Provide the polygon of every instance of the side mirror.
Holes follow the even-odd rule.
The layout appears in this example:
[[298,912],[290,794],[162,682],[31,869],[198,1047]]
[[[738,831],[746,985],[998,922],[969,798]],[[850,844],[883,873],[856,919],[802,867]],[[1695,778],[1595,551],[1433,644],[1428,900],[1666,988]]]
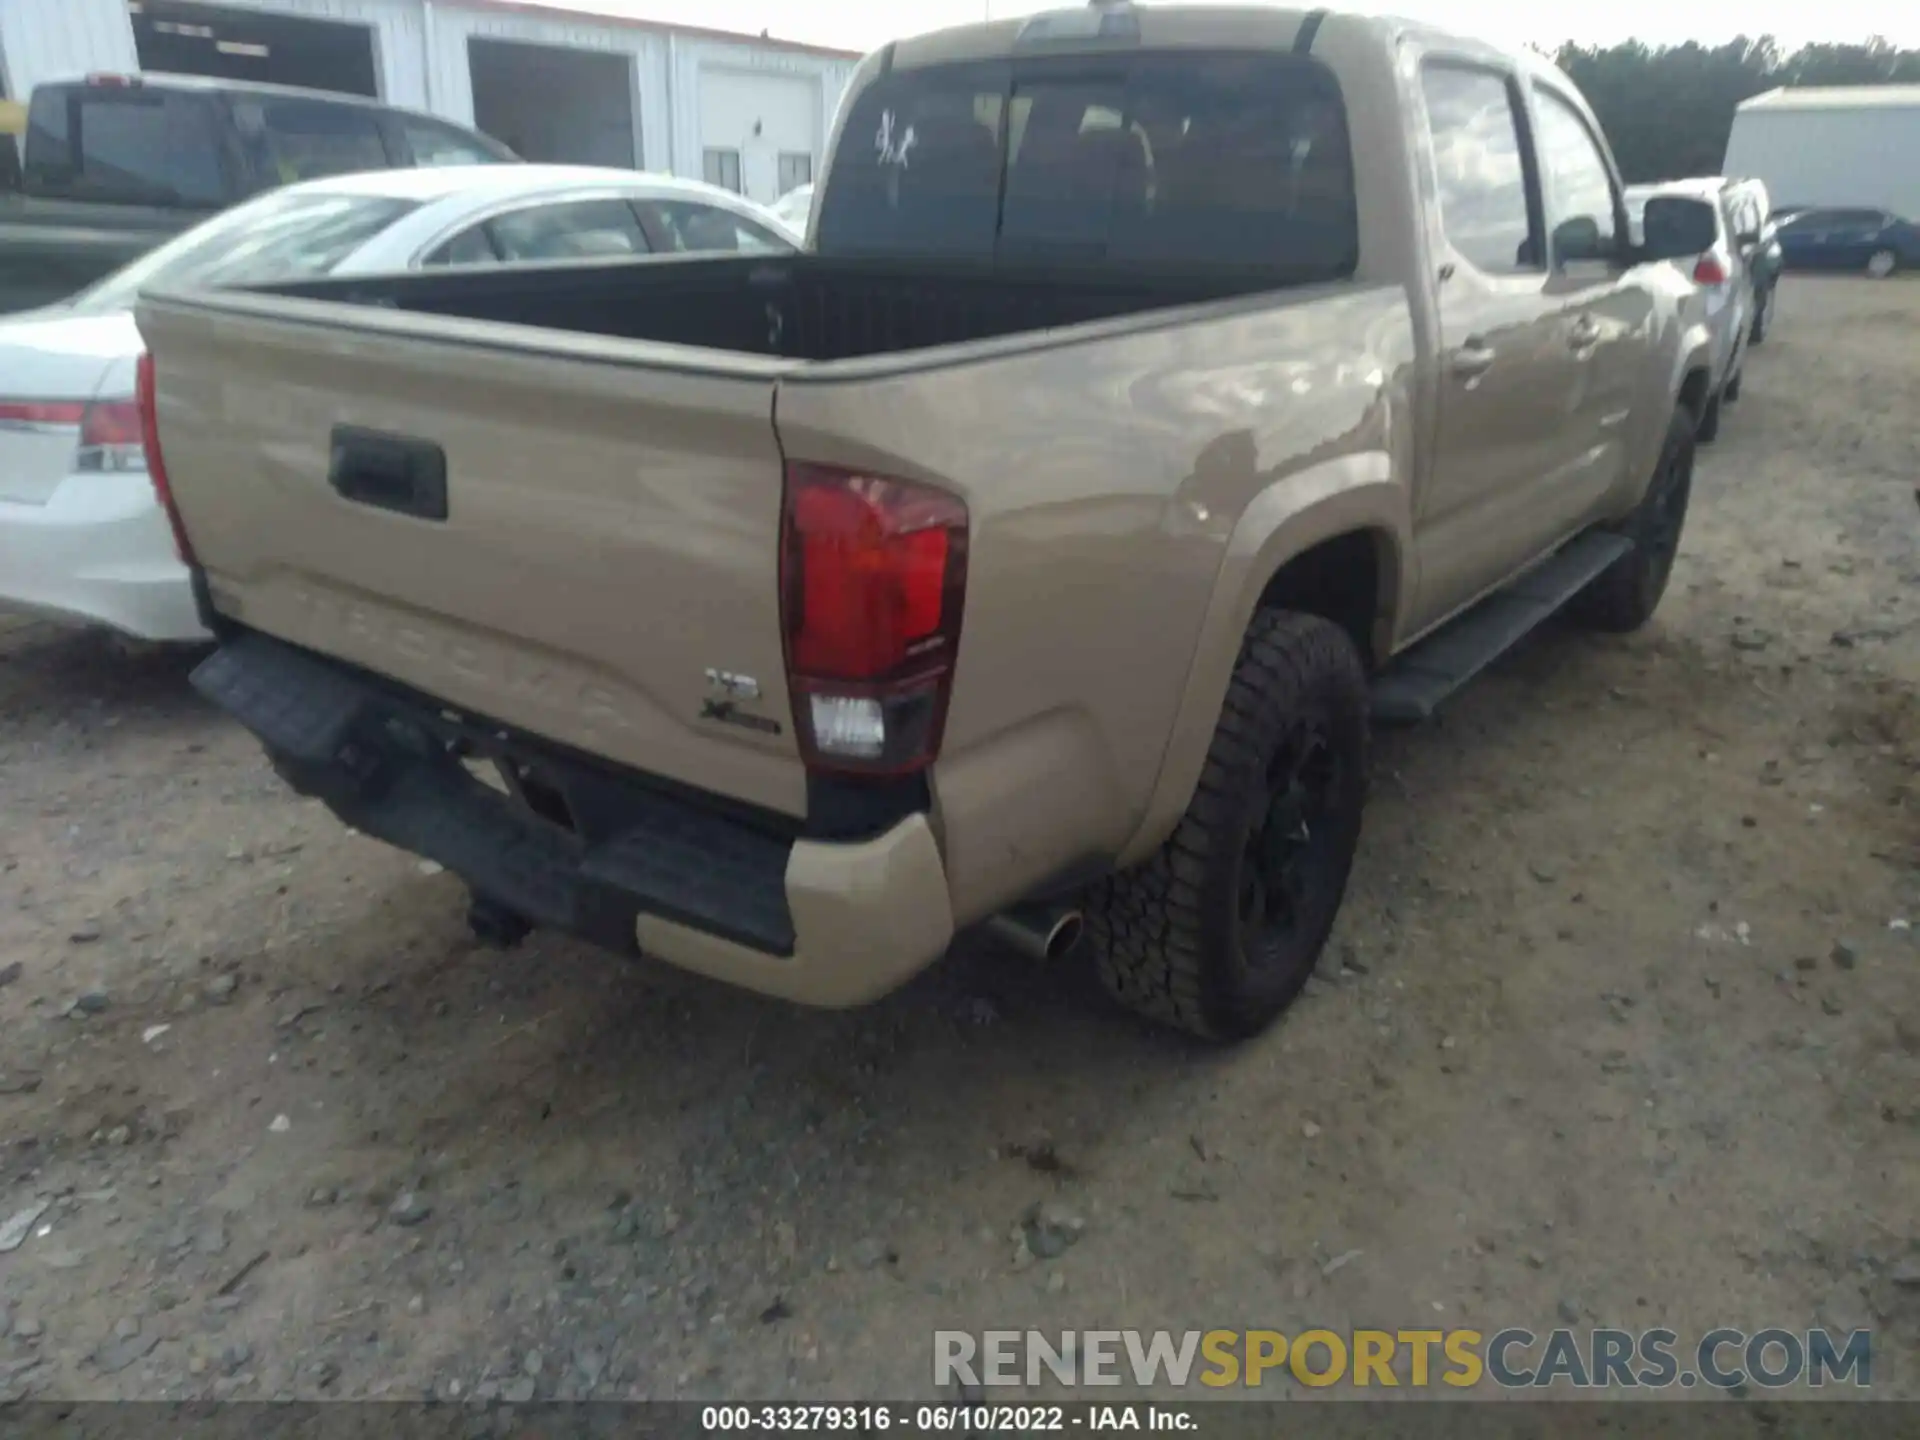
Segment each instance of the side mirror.
[[1640,258],[1651,261],[1679,260],[1696,256],[1714,248],[1718,233],[1715,209],[1711,203],[1682,196],[1655,196],[1647,202],[1643,221],[1644,241]]
[[1604,260],[1610,258],[1603,243],[1599,223],[1590,216],[1578,216],[1565,221],[1555,228],[1552,237],[1553,256],[1556,264],[1575,262]]

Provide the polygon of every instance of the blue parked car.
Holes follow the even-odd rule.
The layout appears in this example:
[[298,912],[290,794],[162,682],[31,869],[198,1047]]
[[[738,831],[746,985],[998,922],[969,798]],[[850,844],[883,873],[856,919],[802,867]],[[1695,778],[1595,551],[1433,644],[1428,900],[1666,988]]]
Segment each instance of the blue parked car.
[[1920,226],[1881,210],[1832,208],[1785,211],[1776,216],[1778,239],[1789,267],[1862,271],[1876,278],[1884,278],[1905,267],[1920,268]]

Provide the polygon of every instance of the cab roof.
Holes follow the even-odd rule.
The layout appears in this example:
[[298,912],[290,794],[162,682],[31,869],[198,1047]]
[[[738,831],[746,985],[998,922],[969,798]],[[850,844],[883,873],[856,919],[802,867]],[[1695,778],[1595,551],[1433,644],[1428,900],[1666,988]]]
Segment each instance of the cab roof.
[[1411,36],[1500,54],[1527,69],[1553,70],[1551,63],[1524,50],[1501,47],[1419,21],[1361,11],[1304,6],[1173,4],[1136,5],[1127,0],[1091,0],[1090,4],[1055,8],[1013,18],[963,24],[894,42],[882,51],[887,68],[912,68],[951,61],[1009,58],[1038,50],[1111,48],[1134,40],[1144,48],[1171,47],[1309,50],[1321,29],[1371,29],[1388,38]]
[[239,99],[276,99],[309,101],[416,117],[460,131],[499,151],[503,159],[512,158],[504,146],[467,126],[416,110],[349,93],[159,71],[97,72],[42,82],[34,91],[62,89],[116,89],[224,96]]

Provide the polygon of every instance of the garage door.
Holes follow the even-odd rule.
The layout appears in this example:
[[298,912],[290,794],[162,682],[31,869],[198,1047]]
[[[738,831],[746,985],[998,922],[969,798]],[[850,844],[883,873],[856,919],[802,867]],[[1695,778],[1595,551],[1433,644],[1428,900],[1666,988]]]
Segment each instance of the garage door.
[[468,42],[475,124],[529,161],[632,167],[635,163],[634,82],[632,59],[629,55],[474,38]]
[[364,25],[315,21],[255,11],[161,0],[148,0],[131,16],[141,69],[318,89],[379,99],[372,28]]

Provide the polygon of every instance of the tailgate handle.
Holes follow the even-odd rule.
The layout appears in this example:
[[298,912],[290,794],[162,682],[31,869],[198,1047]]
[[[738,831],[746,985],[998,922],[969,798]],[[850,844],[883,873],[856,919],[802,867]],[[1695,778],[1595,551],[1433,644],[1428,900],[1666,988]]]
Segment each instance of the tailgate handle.
[[448,517],[445,453],[439,445],[417,439],[341,425],[332,431],[329,481],[344,499],[419,518],[442,521]]

